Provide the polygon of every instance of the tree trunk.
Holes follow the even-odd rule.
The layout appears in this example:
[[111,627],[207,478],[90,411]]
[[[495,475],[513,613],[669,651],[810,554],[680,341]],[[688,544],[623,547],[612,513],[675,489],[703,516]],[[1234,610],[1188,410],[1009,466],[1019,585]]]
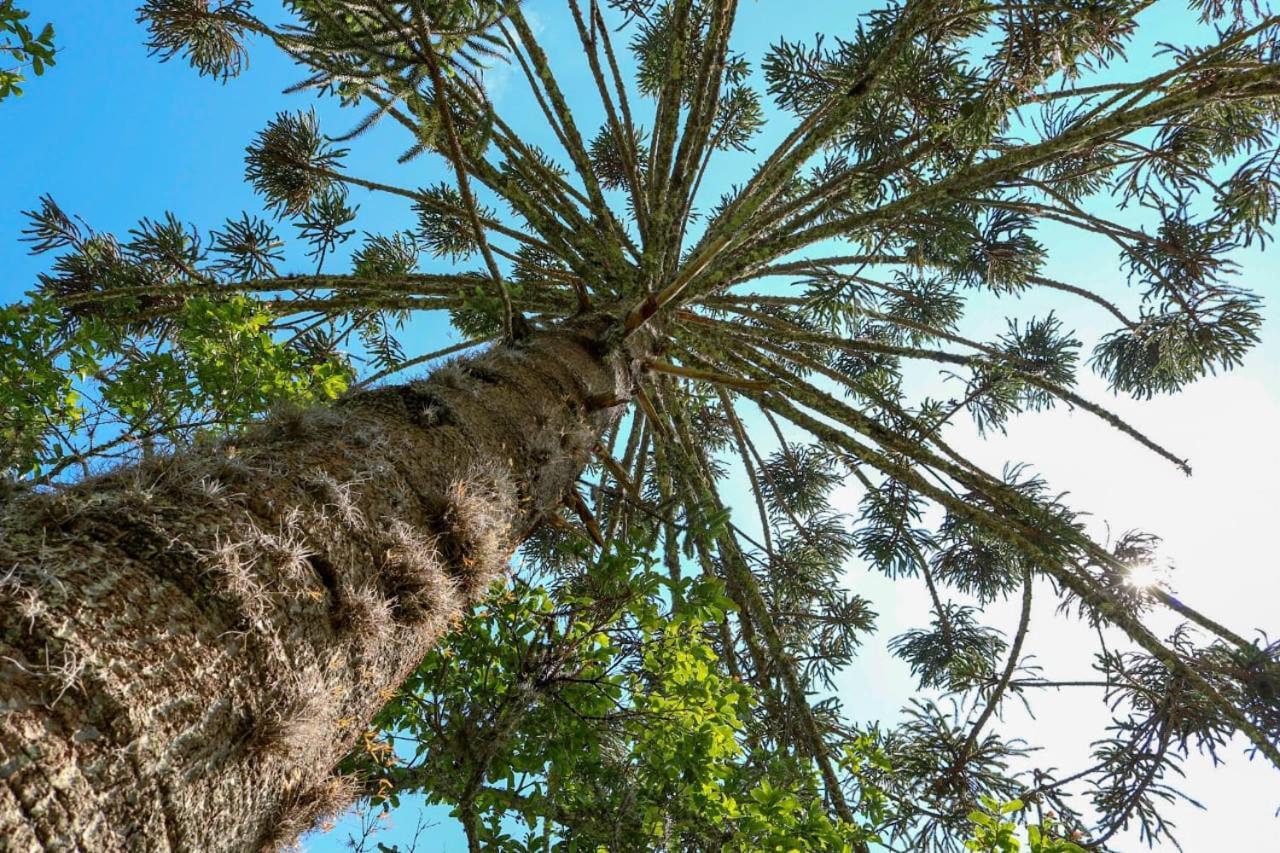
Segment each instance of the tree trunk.
[[632,383],[634,362],[624,351],[606,352],[600,340],[613,320],[595,314],[572,325],[439,368],[426,380],[354,395],[336,406],[276,415],[234,443],[199,449],[114,472],[54,494],[27,494],[0,508],[0,850],[253,850],[277,846],[350,801],[350,785],[331,773],[376,712],[432,645],[502,573],[516,544],[561,502]]

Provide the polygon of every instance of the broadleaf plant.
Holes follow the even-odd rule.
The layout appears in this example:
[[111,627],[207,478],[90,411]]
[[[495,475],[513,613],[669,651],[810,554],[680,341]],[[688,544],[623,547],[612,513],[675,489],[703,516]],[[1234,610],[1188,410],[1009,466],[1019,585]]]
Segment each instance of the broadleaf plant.
[[25,72],[28,67],[35,76],[42,76],[47,68],[56,64],[55,32],[52,23],[46,23],[36,32],[27,23],[30,13],[16,6],[16,0],[0,0],[0,101],[12,96],[23,95],[23,84],[26,80]]

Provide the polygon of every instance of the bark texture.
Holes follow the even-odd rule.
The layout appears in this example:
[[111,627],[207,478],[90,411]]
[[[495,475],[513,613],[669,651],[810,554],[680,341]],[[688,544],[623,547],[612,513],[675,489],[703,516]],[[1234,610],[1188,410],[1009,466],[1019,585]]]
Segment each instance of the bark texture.
[[28,494],[0,507],[0,850],[174,851],[251,850],[275,848],[350,801],[351,785],[331,770],[430,646],[503,571],[516,544],[564,497],[617,408],[599,405],[629,396],[634,363],[624,351],[606,354],[599,341],[613,321],[597,316],[442,367],[427,379],[352,396],[338,406],[277,415],[237,441],[114,472],[56,494]]

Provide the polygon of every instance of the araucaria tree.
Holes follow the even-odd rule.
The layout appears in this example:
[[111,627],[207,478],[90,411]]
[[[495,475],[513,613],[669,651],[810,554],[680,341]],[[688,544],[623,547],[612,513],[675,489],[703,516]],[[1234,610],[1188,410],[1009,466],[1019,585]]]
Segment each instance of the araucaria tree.
[[[1067,405],[1103,419],[1143,450],[1186,463],[1072,387],[1085,364],[1120,393],[1146,399],[1238,364],[1257,339],[1258,297],[1237,285],[1235,251],[1268,238],[1280,201],[1280,20],[1249,3],[1192,0],[1185,45],[1165,45],[1151,76],[1130,75],[1122,58],[1149,0],[905,0],[811,44],[780,42],[761,58],[735,51],[739,0],[581,0],[537,5],[579,33],[594,103],[572,104],[537,28],[515,0],[290,0],[263,19],[249,0],[149,0],[139,9],[155,52],[224,82],[242,70],[250,49],[283,50],[305,71],[298,86],[364,111],[343,136],[325,135],[312,112],[281,112],[247,147],[247,176],[277,222],[243,213],[207,234],[169,214],[115,238],[43,201],[31,215],[30,245],[54,258],[27,302],[0,311],[0,460],[9,473],[0,509],[0,847],[10,850],[250,850],[286,841],[378,781],[456,802],[476,850],[485,844],[476,808],[544,823],[543,849],[563,841],[625,849],[863,849],[876,836],[902,850],[1003,849],[1000,805],[1058,816],[1033,834],[1035,850],[1105,849],[1132,825],[1152,844],[1170,837],[1161,809],[1188,751],[1219,752],[1234,738],[1280,768],[1280,648],[1240,635],[1164,591],[1125,583],[1130,568],[1152,558],[1154,538],[1135,533],[1103,546],[1046,484],[1021,469],[989,474],[947,442],[956,416],[997,431],[1017,412]],[[1058,596],[1063,615],[1098,627],[1097,681],[1117,719],[1080,767],[1050,772],[993,730],[1002,703],[1055,683],[1023,667],[1032,596]],[[928,626],[892,641],[928,690],[955,698],[955,711],[917,701],[899,729],[857,729],[831,700],[813,703],[874,624],[873,603],[844,591],[839,576],[853,557],[929,590]],[[494,686],[467,668],[441,676],[439,642],[501,578],[521,545],[568,603],[533,607],[450,639],[515,680],[494,714],[467,716]],[[964,334],[966,301],[1008,312],[1030,290],[1091,302],[1116,324],[1090,351],[1054,315],[1015,318],[995,340]],[[343,145],[377,122],[403,127],[406,160],[438,158],[440,183],[400,187],[352,174]],[[1118,253],[1114,294],[1046,277],[1041,224],[1078,230]],[[428,762],[415,773],[350,754],[379,710],[418,669],[382,722],[426,739]],[[401,196],[414,217],[399,232],[366,236],[345,272],[329,270],[356,228],[350,189]],[[767,122],[785,129],[723,198],[701,191],[717,153],[751,151]],[[406,352],[399,330],[418,312],[447,312],[463,342],[443,352]],[[613,745],[591,752],[551,731],[562,703]],[[954,399],[922,399],[904,378],[912,365],[933,365],[956,382]],[[499,113],[485,93],[487,69],[502,64],[527,90]],[[280,221],[295,225],[315,272],[285,274]],[[1019,600],[1021,620],[1005,635],[978,622],[985,603]],[[836,513],[827,492],[846,479],[863,492],[856,518]],[[1176,609],[1186,624],[1166,639],[1146,627],[1150,608]],[[424,253],[468,267],[450,275],[417,272]],[[449,356],[423,379],[399,382],[396,373]],[[720,485],[741,474],[751,493],[732,502]],[[535,122],[559,143],[545,152],[528,142]],[[532,791],[512,788],[514,772],[545,777]],[[706,773],[678,763],[700,749]]]

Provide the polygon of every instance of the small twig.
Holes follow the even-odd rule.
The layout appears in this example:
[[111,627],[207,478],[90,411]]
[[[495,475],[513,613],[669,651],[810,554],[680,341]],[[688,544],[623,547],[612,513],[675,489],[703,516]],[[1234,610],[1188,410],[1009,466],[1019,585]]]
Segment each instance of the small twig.
[[594,450],[596,455],[604,466],[627,492],[638,499],[640,498],[639,488],[628,476],[621,463],[617,460],[601,446],[597,445]]
[[566,498],[567,502],[577,515],[597,546],[601,548],[605,548],[605,541],[600,527],[582,495],[576,488],[571,488]]
[[648,359],[645,363],[646,368],[654,372],[667,374],[695,380],[711,382],[711,383],[750,390],[766,390],[770,387],[770,383],[759,380],[750,380],[714,371],[673,364],[655,359]]
[[668,439],[671,435],[666,425],[659,417],[651,399],[645,390],[643,386],[638,385],[636,389],[636,401],[653,427],[663,439]]

